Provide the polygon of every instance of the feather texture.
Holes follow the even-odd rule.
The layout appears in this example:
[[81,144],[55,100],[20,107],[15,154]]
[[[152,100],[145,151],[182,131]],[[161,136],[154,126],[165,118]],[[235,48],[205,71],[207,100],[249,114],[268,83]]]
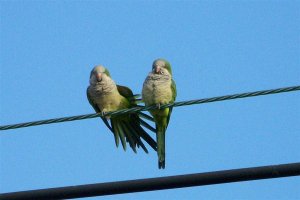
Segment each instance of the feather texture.
[[[110,74],[107,69],[102,66],[96,66],[92,71],[90,77],[90,85],[87,89],[87,97],[90,103],[96,112],[101,113],[125,109],[137,106],[135,99],[136,95],[133,95],[132,91],[126,86],[116,85],[112,79],[111,80]],[[116,145],[118,148],[120,140],[124,150],[126,150],[126,143],[128,143],[134,152],[137,152],[135,147],[141,147],[147,153],[149,153],[143,142],[141,138],[145,141],[155,150],[157,149],[157,145],[155,141],[151,137],[141,126],[142,123],[148,129],[153,131],[154,128],[144,121],[140,122],[139,114],[135,113],[131,113],[122,115],[114,116],[109,118],[101,117],[106,126],[107,126],[114,135]],[[149,115],[147,119],[152,119]],[[144,114],[143,116],[148,116]]]

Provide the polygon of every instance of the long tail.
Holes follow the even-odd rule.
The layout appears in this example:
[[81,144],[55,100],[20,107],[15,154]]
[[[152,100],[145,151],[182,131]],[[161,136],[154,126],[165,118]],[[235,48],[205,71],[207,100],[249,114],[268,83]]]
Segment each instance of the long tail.
[[130,124],[132,127],[136,132],[139,137],[143,138],[143,140],[145,140],[153,149],[155,152],[157,149],[157,145],[155,141],[156,140],[153,140],[151,136],[142,128],[137,120],[131,120]]
[[138,115],[132,115],[130,119],[124,120],[125,119],[115,118],[111,119],[111,129],[114,135],[116,145],[118,148],[119,142],[120,139],[124,150],[126,151],[126,143],[127,141],[130,145],[130,146],[135,153],[137,153],[136,149],[136,145],[138,147],[142,147],[143,150],[147,153],[148,153],[148,151],[143,142],[141,138],[145,140],[156,152],[157,148],[157,144],[156,143],[147,132],[145,132],[141,126],[140,127]]
[[158,161],[158,165],[159,169],[164,169],[165,167],[165,133],[166,129],[165,126],[158,125],[157,128],[157,136],[156,134],[157,140],[157,147]]

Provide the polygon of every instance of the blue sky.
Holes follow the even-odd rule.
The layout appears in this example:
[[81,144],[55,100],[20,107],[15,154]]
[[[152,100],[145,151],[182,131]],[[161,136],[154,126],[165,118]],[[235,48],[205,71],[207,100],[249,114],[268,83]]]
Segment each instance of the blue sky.
[[[3,125],[59,117],[94,113],[86,98],[86,91],[90,71],[94,65],[103,64],[109,69],[114,80],[121,85],[128,85],[136,94],[141,92],[143,82],[155,58],[163,57],[170,61],[177,86],[177,101],[210,97],[236,93],[300,85],[300,5],[299,1],[121,1],[0,1],[0,120]],[[6,192],[95,183],[182,174],[267,165],[300,162],[300,126],[300,92],[288,93],[175,108],[167,133],[167,157],[165,170],[158,170],[156,153],[152,151],[147,155],[140,150],[138,154],[115,147],[113,138],[100,119],[93,119],[4,131],[0,134],[0,193]],[[294,199],[299,198],[300,177],[286,178],[150,192],[101,197],[107,199]]]

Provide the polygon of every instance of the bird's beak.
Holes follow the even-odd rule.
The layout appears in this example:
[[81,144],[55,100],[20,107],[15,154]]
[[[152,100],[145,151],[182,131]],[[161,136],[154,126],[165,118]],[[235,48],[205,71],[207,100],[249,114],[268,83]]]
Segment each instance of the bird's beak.
[[97,73],[96,76],[96,78],[98,82],[102,81],[102,73]]
[[159,74],[158,73],[160,72],[161,68],[160,66],[155,66],[155,73]]

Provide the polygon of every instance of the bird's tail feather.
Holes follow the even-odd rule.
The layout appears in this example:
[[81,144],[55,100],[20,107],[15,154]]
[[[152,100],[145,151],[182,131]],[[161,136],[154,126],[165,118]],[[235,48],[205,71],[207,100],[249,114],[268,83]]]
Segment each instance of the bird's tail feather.
[[156,152],[157,148],[157,144],[153,138],[139,125],[138,121],[134,120],[132,120],[130,124],[131,124],[132,128],[133,126],[134,128],[140,137],[142,137]]
[[157,135],[157,145],[158,161],[158,165],[159,169],[164,169],[165,167],[165,129],[166,131],[165,127],[158,127],[157,130],[158,128]]
[[112,129],[111,130],[114,135],[115,143],[117,148],[119,145],[119,137],[118,133],[117,128],[113,122],[111,122]]
[[107,127],[107,129],[108,127],[113,134],[113,129],[112,128],[109,124],[107,119],[105,117],[101,117],[102,121],[104,122]]
[[156,133],[156,129],[154,128],[145,121],[141,119],[140,120],[140,124],[149,130],[155,133]]
[[124,126],[129,130],[129,135],[131,132],[134,139],[135,139],[135,143],[139,146],[141,146],[146,153],[148,153],[148,151],[144,144],[143,143],[140,138],[139,133],[137,133],[134,127],[129,124],[125,123],[124,122]]
[[146,113],[139,112],[138,115],[143,118],[150,121],[154,122],[154,118],[149,115],[145,114]]
[[121,126],[120,127],[120,123],[116,123],[115,127],[116,125],[116,133],[117,131],[120,138],[122,146],[125,152],[126,150],[126,145],[125,134]]
[[126,123],[122,122],[121,121],[120,125],[123,130],[124,130],[124,135],[125,133],[128,143],[129,141],[130,146],[135,153],[137,153],[136,148],[136,144],[135,140],[130,133],[130,131],[126,125]]
[[[143,150],[147,153],[148,153],[148,151],[143,142],[141,138],[147,142],[156,152],[157,148],[157,144],[155,141],[141,126],[142,125],[155,133],[157,131],[153,127],[143,120],[140,119],[138,115],[133,115],[130,121],[120,119],[116,118],[111,119],[111,126],[110,126],[105,123],[107,125],[114,135],[115,143],[118,148],[120,141],[125,152],[126,150],[126,142],[128,142],[130,146],[135,153],[137,153],[136,149],[136,145],[138,147],[142,147]],[[103,119],[104,122],[108,120],[104,119]]]

